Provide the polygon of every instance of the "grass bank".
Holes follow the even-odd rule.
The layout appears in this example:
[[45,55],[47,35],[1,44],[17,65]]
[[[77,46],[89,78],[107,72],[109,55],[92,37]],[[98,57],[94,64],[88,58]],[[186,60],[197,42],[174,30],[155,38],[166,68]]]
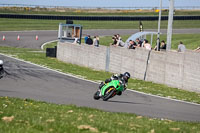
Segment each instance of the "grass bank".
[[[58,30],[59,23],[64,23],[67,21],[63,20],[46,20],[26,19],[14,19],[4,18],[0,18],[0,31],[14,31],[33,30]],[[82,25],[84,29],[139,29],[139,21],[81,21],[75,20],[74,23],[76,24],[80,24]],[[190,20],[180,21],[176,20],[178,21],[174,21],[173,26],[174,29],[179,29],[196,28],[200,28],[200,20]],[[142,21],[145,30],[146,29],[157,29],[158,22],[156,21]],[[167,21],[162,21],[161,24],[161,29],[167,29]]]
[[52,132],[61,133],[65,132],[70,133],[116,133],[120,133],[145,132],[154,133],[161,132],[159,133],[178,132],[184,132],[199,133],[200,129],[200,123],[188,122],[178,122],[170,120],[164,119],[156,119],[139,116],[133,114],[123,113],[115,113],[100,111],[100,110],[83,107],[78,107],[71,105],[61,105],[42,102],[35,101],[27,99],[21,99],[4,97],[0,97],[0,106],[1,104],[0,113],[0,132],[4,133],[7,132],[43,132]]
[[[46,58],[45,53],[37,52],[32,52],[36,50],[30,49],[19,48],[7,47],[0,47],[0,53],[2,53],[12,55],[18,58],[28,61],[54,69],[61,71],[65,73],[69,73],[74,75],[78,75],[85,78],[86,79],[97,81],[103,81],[112,75],[112,73],[110,73],[102,71],[98,71],[88,68],[68,63],[64,63],[54,58]],[[134,79],[130,79],[128,87],[130,89],[136,90],[138,91],[161,96],[166,97],[197,103],[200,103],[200,93],[190,92],[176,88],[169,87],[165,85],[142,81],[143,80]]]

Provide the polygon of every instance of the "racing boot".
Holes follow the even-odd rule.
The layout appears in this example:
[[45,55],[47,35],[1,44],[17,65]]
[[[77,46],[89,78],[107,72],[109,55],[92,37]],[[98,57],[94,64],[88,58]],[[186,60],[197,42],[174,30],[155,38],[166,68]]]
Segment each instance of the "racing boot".
[[100,89],[104,86],[104,83],[102,81],[99,86],[99,90]]

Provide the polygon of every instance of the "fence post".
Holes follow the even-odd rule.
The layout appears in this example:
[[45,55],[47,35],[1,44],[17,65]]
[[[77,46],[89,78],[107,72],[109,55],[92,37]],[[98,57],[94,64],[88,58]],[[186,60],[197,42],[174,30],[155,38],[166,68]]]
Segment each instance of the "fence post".
[[105,71],[109,72],[107,71],[109,71],[110,57],[110,47],[107,47],[106,52],[106,60]]
[[172,34],[173,24],[173,20],[174,6],[174,0],[170,0],[169,12],[168,19],[168,23],[167,38],[167,50],[171,50],[171,46]]
[[61,39],[62,37],[62,23],[60,23],[59,26],[58,35],[58,39]]

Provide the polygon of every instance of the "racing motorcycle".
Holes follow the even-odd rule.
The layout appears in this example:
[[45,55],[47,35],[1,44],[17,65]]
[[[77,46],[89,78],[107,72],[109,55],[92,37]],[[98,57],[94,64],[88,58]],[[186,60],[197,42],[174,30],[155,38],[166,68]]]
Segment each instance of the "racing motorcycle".
[[121,92],[120,91],[122,92],[124,89],[123,85],[122,84],[119,80],[112,80],[111,82],[104,84],[105,85],[101,87],[103,88],[97,90],[97,93],[96,91],[93,97],[95,100],[99,100],[101,98],[104,100],[102,101],[107,101],[109,99],[113,97],[117,94]]

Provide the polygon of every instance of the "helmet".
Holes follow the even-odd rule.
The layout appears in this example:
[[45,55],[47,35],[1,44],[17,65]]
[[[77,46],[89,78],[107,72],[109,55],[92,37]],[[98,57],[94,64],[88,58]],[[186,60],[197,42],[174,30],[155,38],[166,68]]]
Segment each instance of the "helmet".
[[131,76],[129,72],[125,72],[123,75],[123,78],[128,81],[128,80],[130,77]]
[[0,65],[3,65],[3,61],[1,59],[0,61]]

